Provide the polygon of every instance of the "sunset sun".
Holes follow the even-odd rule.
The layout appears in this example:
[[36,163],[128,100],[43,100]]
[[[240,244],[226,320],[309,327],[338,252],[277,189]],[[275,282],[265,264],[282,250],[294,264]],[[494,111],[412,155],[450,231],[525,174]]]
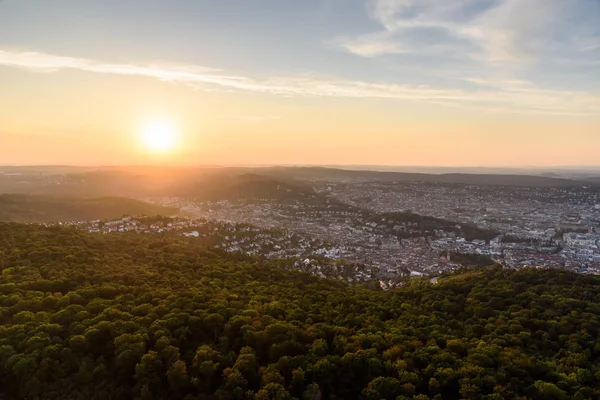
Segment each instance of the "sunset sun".
[[153,152],[168,152],[174,149],[177,144],[178,138],[178,134],[177,130],[171,122],[166,120],[151,120],[144,125],[141,131],[141,141],[145,148]]

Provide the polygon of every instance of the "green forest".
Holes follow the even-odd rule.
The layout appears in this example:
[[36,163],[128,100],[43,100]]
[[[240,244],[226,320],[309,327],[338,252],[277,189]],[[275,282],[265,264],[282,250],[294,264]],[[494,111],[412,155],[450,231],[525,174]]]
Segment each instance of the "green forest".
[[424,232],[431,232],[435,230],[446,230],[464,236],[466,240],[471,241],[477,239],[484,240],[488,242],[498,236],[500,233],[496,231],[488,229],[483,229],[471,224],[458,224],[457,222],[425,215],[416,214],[411,212],[392,212],[382,214],[385,218],[388,225],[410,223],[415,224],[420,231],[418,232],[415,231],[401,235],[400,233],[399,237],[421,237]]
[[283,269],[282,262],[223,253],[201,246],[192,238],[128,234],[91,234],[67,228],[0,223],[0,399],[254,399],[258,400],[379,399],[598,399],[600,392],[600,279],[561,271],[535,270],[508,270],[498,267],[467,271],[442,277],[436,285],[418,277],[401,289],[383,292],[374,284],[350,285],[340,281],[326,280]]
[[0,194],[0,221],[9,222],[43,223],[61,221],[79,221],[118,218],[127,215],[173,215],[178,213],[177,209],[163,207],[127,198],[115,197],[89,198],[45,196],[18,194]]

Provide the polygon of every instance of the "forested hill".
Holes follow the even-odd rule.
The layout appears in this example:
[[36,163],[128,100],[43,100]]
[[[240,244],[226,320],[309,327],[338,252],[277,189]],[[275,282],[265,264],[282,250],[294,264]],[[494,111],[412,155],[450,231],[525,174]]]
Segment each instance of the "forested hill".
[[287,271],[277,263],[218,253],[199,247],[193,239],[129,234],[95,235],[62,228],[0,223],[0,397],[11,399],[373,399],[596,399],[599,394],[600,279],[556,271],[485,269],[442,278],[437,286],[419,278],[398,291],[383,292]]
[[317,179],[334,181],[360,180],[390,182],[426,182],[446,184],[523,187],[539,188],[558,187],[580,187],[594,183],[593,179],[588,181],[535,175],[493,174],[463,173],[440,173],[442,174],[365,170],[356,170],[322,167],[272,167],[262,170],[263,174],[280,178],[308,180]]
[[59,197],[16,194],[0,194],[0,221],[11,222],[22,222],[37,223],[67,221],[78,221],[116,218],[126,215],[175,215],[178,210],[150,204],[131,199],[115,197],[91,198]]
[[317,195],[311,187],[291,180],[280,180],[257,174],[248,173],[236,176],[220,176],[212,177],[201,182],[197,185],[193,185],[185,186],[179,189],[181,194],[185,197],[190,197],[202,200],[216,201],[223,200],[239,200],[243,199],[250,200],[264,199],[282,201],[290,200],[293,201],[304,201],[321,203],[326,201],[324,197]]

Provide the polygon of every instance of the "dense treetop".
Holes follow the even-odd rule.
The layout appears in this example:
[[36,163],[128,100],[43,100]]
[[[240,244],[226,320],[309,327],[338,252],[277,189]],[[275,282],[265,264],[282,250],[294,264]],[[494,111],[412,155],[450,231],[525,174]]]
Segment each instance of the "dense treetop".
[[436,286],[424,279],[416,279],[400,290],[381,292],[367,285],[354,286],[285,270],[281,263],[222,253],[201,247],[195,239],[128,234],[98,235],[62,228],[0,223],[0,385],[5,398],[52,399],[415,399],[595,399],[600,394],[600,344],[596,343],[600,328],[600,279],[558,271],[485,269],[443,277]]

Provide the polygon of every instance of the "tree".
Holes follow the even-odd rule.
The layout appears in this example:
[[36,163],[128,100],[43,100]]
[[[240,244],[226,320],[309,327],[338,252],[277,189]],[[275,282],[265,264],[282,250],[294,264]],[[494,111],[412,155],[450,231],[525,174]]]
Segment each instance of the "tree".
[[569,398],[569,397],[564,391],[560,389],[555,385],[551,383],[537,380],[534,385],[538,392],[544,399],[561,400],[565,400]]
[[284,387],[279,384],[275,383],[269,383],[259,391],[256,393],[255,398],[257,400],[290,400],[291,398],[290,394],[286,391]]
[[321,400],[322,395],[318,384],[314,383],[311,383],[304,392],[302,396],[302,400]]
[[185,393],[188,388],[189,384],[189,378],[187,374],[187,369],[186,365],[184,361],[179,360],[173,363],[167,372],[167,376],[171,393],[173,393],[175,397],[179,396],[180,398]]
[[362,393],[365,398],[369,400],[391,399],[395,399],[397,395],[401,394],[403,389],[402,385],[399,380],[394,378],[378,377],[373,379],[363,391]]

